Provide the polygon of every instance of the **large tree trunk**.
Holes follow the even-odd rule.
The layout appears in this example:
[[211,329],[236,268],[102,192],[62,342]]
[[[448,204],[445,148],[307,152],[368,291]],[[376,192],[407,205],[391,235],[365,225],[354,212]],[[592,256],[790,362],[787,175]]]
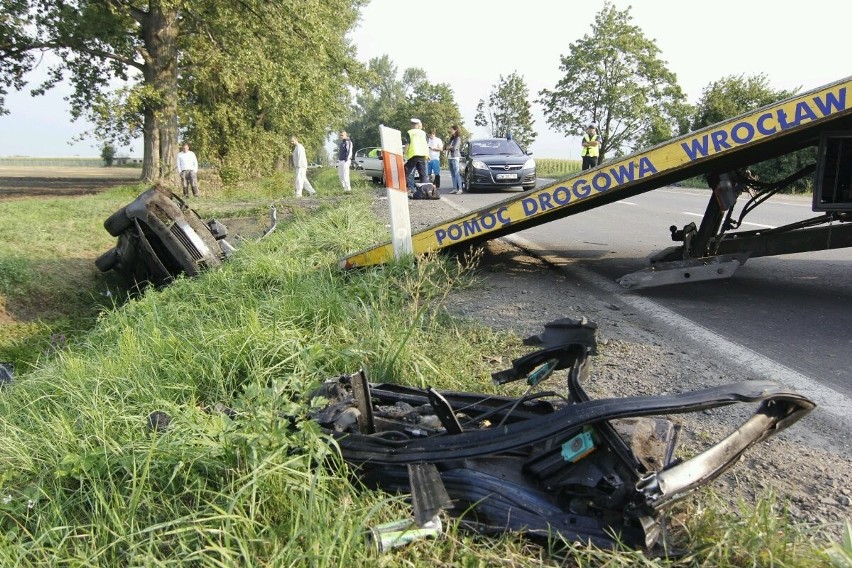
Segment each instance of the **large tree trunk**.
[[144,111],[143,136],[143,152],[142,181],[148,184],[154,184],[159,178],[159,132],[156,123],[154,110],[147,107]]
[[162,101],[155,113],[155,119],[159,144],[159,181],[169,187],[177,187],[178,177],[176,169],[176,159],[178,151],[178,74],[177,70],[178,48],[178,25],[177,10],[169,6],[169,2],[151,1],[150,6],[150,34],[145,34],[150,38],[149,51],[151,58],[151,69],[153,84]]

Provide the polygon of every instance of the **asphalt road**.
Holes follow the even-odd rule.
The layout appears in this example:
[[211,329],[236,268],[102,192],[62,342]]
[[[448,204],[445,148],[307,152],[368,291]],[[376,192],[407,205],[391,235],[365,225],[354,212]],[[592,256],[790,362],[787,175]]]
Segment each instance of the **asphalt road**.
[[[852,383],[849,379],[852,355],[852,248],[750,259],[730,279],[668,286],[632,291],[620,290],[615,283],[622,275],[645,268],[649,254],[673,245],[668,226],[700,221],[710,196],[710,191],[676,188],[662,188],[657,190],[517,233],[526,245],[569,270],[592,276],[614,293],[653,306],[660,306],[710,332],[707,336],[725,338],[722,344],[732,346],[730,357],[747,356],[750,352],[829,388],[828,397],[836,392],[852,398]],[[742,230],[781,225],[814,216],[808,199],[781,197],[769,200],[747,216]],[[463,210],[473,210],[523,191],[519,188],[445,196]]]

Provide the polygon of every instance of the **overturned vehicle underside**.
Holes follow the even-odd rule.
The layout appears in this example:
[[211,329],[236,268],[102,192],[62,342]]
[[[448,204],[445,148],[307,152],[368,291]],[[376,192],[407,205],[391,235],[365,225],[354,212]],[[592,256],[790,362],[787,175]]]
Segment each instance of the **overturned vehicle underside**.
[[219,266],[235,249],[227,242],[227,228],[216,220],[206,222],[178,196],[162,189],[152,188],[142,193],[131,203],[112,214],[104,221],[104,227],[110,235],[117,237],[116,246],[100,256],[95,262],[101,272],[115,271],[132,285],[141,286],[152,284],[156,286],[166,285],[180,275],[196,276],[206,269]]
[[[525,379],[529,386],[524,397],[510,397],[369,383],[363,371],[325,382],[314,394],[329,402],[312,416],[336,441],[343,456],[360,480],[370,487],[410,494],[416,523],[423,527],[443,509],[458,518],[461,526],[482,533],[520,531],[533,536],[612,546],[616,541],[650,550],[664,541],[666,507],[729,469],[748,448],[793,424],[814,408],[814,403],[795,392],[768,381],[748,381],[679,394],[591,400],[583,388],[595,346],[596,326],[586,321],[563,319],[546,324],[544,332],[524,342],[540,349],[513,361],[512,368],[492,374],[496,384]],[[756,410],[737,430],[702,453],[683,461],[675,457],[678,428],[667,416],[744,403],[754,404]],[[556,370],[567,369],[567,393],[533,390]]]

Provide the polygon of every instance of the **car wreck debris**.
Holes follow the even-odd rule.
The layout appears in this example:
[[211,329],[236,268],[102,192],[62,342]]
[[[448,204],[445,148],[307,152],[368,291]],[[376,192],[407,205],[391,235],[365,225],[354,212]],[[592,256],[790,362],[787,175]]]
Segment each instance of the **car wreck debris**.
[[406,519],[387,523],[371,528],[368,534],[368,541],[375,552],[380,553],[385,552],[393,548],[401,547],[417,540],[439,537],[443,531],[441,517],[437,515],[420,526],[413,519]]
[[[311,417],[333,438],[360,481],[370,487],[411,495],[415,524],[424,529],[442,509],[457,517],[461,527],[487,534],[518,531],[533,537],[558,538],[609,547],[619,542],[652,550],[664,544],[666,531],[665,510],[673,503],[712,480],[732,466],[749,447],[792,425],[815,408],[813,401],[770,381],[748,381],[677,394],[592,400],[583,388],[596,347],[596,325],[585,320],[562,319],[546,324],[544,332],[524,342],[540,349],[513,361],[512,368],[492,374],[496,384],[525,379],[530,386],[522,397],[422,389],[394,384],[368,382],[364,371],[327,381],[311,395],[323,397],[328,403]],[[753,415],[727,437],[689,460],[674,458],[679,428],[666,416],[746,403],[756,405]],[[567,370],[567,393],[531,391],[556,370]]]
[[226,226],[215,219],[207,223],[177,195],[156,187],[147,190],[138,196],[133,202],[110,215],[104,223],[105,229],[118,240],[116,246],[100,256],[95,262],[101,272],[116,271],[133,284],[140,287],[149,284],[156,286],[166,285],[179,275],[196,276],[206,269],[219,266],[235,250],[226,239],[228,234]]

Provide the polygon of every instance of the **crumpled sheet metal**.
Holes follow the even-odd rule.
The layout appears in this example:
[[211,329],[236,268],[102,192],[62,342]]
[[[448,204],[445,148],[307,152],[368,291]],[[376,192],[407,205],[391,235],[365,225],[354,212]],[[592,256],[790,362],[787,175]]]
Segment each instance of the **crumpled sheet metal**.
[[[495,382],[521,379],[546,362],[559,369],[568,369],[567,394],[550,391],[532,393],[533,383],[524,398],[415,388],[400,385],[367,383],[364,371],[329,381],[315,393],[330,402],[313,417],[335,441],[360,480],[373,487],[415,495],[415,510],[421,509],[423,519],[435,514],[435,503],[441,503],[468,528],[484,533],[519,531],[529,535],[612,546],[618,540],[629,545],[651,549],[665,538],[665,510],[673,503],[706,484],[732,466],[747,449],[792,425],[816,407],[809,399],[772,381],[748,381],[676,394],[591,400],[581,386],[588,376],[596,326],[581,319],[572,331],[571,320],[557,320],[529,342],[542,348],[513,362],[513,368],[495,374]],[[755,411],[737,430],[693,458],[681,462],[674,457],[678,427],[667,417],[732,405],[753,404]],[[426,464],[440,475],[411,475],[412,467]],[[360,383],[358,401],[353,395],[352,382]],[[419,495],[429,504],[416,503]]]

